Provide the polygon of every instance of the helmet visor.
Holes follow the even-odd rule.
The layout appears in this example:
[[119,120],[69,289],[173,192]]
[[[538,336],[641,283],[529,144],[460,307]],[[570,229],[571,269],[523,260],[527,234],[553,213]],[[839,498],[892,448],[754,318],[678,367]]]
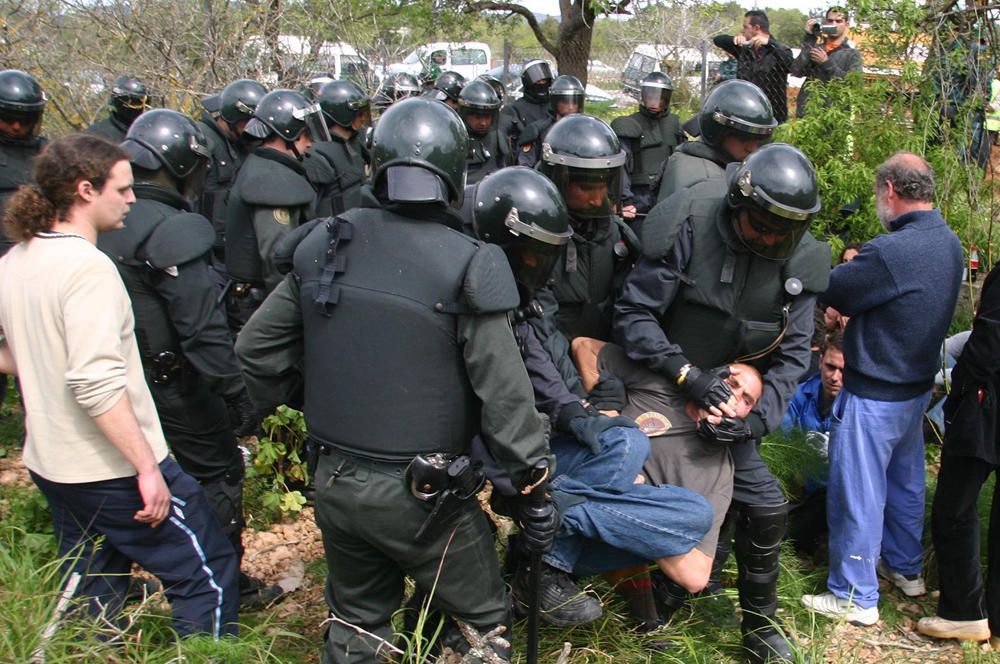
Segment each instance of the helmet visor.
[[772,214],[754,205],[747,205],[735,209],[733,213],[733,226],[737,236],[750,251],[766,259],[773,260],[784,260],[791,256],[809,227],[809,220],[793,220]]
[[472,106],[460,105],[459,114],[465,123],[470,134],[478,136],[486,135],[492,127],[497,125],[498,110],[479,108]]
[[0,121],[6,125],[5,130],[0,133],[5,134],[12,138],[17,139],[27,138],[37,136],[40,132],[42,121],[43,111],[25,111],[4,109],[0,108]]
[[543,287],[549,279],[557,261],[563,250],[562,245],[553,245],[531,240],[516,242],[505,250],[516,281],[530,291],[535,291]]
[[315,103],[303,108],[293,110],[293,116],[297,119],[302,120],[313,141],[317,142],[330,141],[331,139],[321,108],[318,104]]
[[603,168],[583,168],[559,164],[547,164],[545,171],[562,195],[571,216],[578,219],[607,219],[618,209],[622,188],[622,166]]
[[672,91],[663,87],[655,87],[647,85],[643,85],[641,89],[641,105],[648,111],[655,113],[662,113],[667,111],[672,95]]
[[574,113],[582,113],[584,109],[585,98],[583,93],[576,91],[569,93],[553,93],[550,89],[549,94],[549,99],[550,107],[557,117],[561,118]]

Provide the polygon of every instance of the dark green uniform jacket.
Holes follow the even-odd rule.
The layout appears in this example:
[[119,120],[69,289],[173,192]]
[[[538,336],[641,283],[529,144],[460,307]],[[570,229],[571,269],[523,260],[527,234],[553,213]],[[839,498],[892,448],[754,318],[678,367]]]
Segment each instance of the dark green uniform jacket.
[[209,222],[202,216],[188,212],[187,202],[175,191],[141,182],[134,187],[137,199],[126,218],[124,228],[100,234],[97,247],[113,258],[131,299],[135,317],[136,335],[146,372],[168,442],[186,471],[203,481],[216,479],[230,469],[239,454],[223,400],[238,395],[244,388],[231,337],[208,262],[214,234]]
[[666,162],[657,200],[662,201],[678,191],[706,181],[711,181],[715,192],[720,196],[726,194],[725,168],[731,160],[726,154],[714,147],[704,143],[700,140],[687,142],[680,146]]
[[308,179],[301,162],[276,150],[259,146],[248,157],[240,169],[230,194],[227,208],[225,250],[227,270],[233,280],[272,290],[281,280],[282,276],[274,266],[273,253],[279,241],[291,230],[315,216],[315,191]]
[[684,135],[678,116],[669,113],[655,119],[640,111],[630,115],[616,118],[611,122],[611,127],[620,139],[628,157],[625,170],[629,178],[629,196],[622,202],[635,205],[639,213],[646,213],[656,201],[661,179],[667,160],[684,140]]
[[124,140],[129,127],[113,116],[109,114],[109,116],[103,120],[96,122],[85,130],[85,132],[103,137],[115,144],[119,144]]
[[532,391],[506,313],[518,305],[517,291],[504,256],[497,247],[480,243],[458,232],[461,222],[453,212],[429,206],[414,206],[409,217],[377,206],[373,197],[368,204],[332,220],[318,221],[294,251],[294,270],[265,301],[240,334],[236,346],[253,400],[266,408],[295,398],[304,369],[305,415],[311,437],[351,455],[399,461],[423,452],[466,450],[477,431],[500,464],[522,485],[533,465],[548,454],[544,418],[534,410]]
[[213,246],[213,253],[218,258],[224,258],[226,213],[229,194],[245,155],[237,145],[233,144],[217,125],[215,120],[208,114],[204,113],[199,125],[208,141],[212,155],[212,163],[206,175],[202,194],[196,206],[196,211],[209,219],[216,233],[216,239]]
[[469,151],[467,162],[467,184],[471,185],[479,182],[487,175],[506,166],[508,157],[508,145],[500,139],[500,135],[496,127],[492,127],[484,136],[477,136],[470,133]]
[[317,216],[322,217],[335,215],[358,206],[360,202],[360,191],[365,179],[365,163],[355,138],[346,140],[337,135],[332,135],[330,141],[313,143],[304,156],[303,165],[309,180],[317,191]]
[[[20,185],[32,183],[32,161],[45,145],[45,139],[40,137],[18,140],[0,136],[0,218],[2,218],[6,201],[16,190]],[[0,255],[5,254],[15,243],[6,239],[0,226]]]
[[[520,136],[527,126],[534,122],[543,118],[549,113],[549,102],[536,103],[522,97],[503,108],[500,113],[498,127],[501,139],[506,139],[512,148],[518,145]],[[512,159],[517,156],[512,154]]]
[[[807,233],[789,259],[783,261],[767,260],[749,251],[732,229],[731,214],[725,199],[703,190],[704,183],[679,192],[656,207],[646,222],[643,237],[643,255],[627,279],[615,308],[615,335],[630,357],[673,380],[685,360],[706,369],[738,361],[755,365],[764,376],[765,392],[757,408],[769,431],[779,427],[787,404],[809,363],[815,299],[829,284],[830,248]],[[801,281],[802,292],[794,296],[785,290],[790,278]]]
[[617,216],[606,220],[590,221],[575,225],[574,235],[557,262],[548,285],[536,294],[544,310],[543,318],[530,320],[537,336],[556,364],[567,385],[580,396],[584,395],[581,381],[570,356],[570,341],[577,337],[589,337],[610,341],[613,310],[616,293],[639,253],[639,243],[631,231]]

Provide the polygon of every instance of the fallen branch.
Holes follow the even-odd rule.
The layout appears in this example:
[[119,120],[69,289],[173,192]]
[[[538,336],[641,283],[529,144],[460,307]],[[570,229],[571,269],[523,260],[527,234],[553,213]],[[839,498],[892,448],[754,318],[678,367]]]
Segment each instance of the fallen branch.
[[887,647],[898,648],[918,652],[931,653],[949,650],[949,647],[926,648],[898,642],[882,641],[878,641],[865,639],[861,641],[868,645],[879,647]]
[[405,655],[405,652],[384,639],[366,630],[335,616],[331,615],[328,619],[323,621],[320,625],[321,628],[328,623],[333,622],[345,626],[359,634],[371,638],[381,644],[375,649],[377,654],[384,646],[395,654],[400,655]]

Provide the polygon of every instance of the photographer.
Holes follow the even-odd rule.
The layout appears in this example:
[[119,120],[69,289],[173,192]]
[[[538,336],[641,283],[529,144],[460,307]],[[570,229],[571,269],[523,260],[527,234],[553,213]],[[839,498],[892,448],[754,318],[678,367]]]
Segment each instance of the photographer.
[[718,35],[713,38],[713,44],[735,58],[737,62],[737,78],[752,82],[763,90],[772,106],[774,118],[780,123],[787,120],[787,78],[793,58],[791,50],[772,36],[769,32],[769,21],[765,12],[758,10],[749,10],[744,16],[742,33],[738,35]]
[[838,7],[831,7],[823,18],[810,18],[805,25],[806,35],[799,55],[791,65],[791,75],[807,77],[798,96],[796,117],[801,118],[805,114],[810,91],[817,85],[816,81],[825,82],[845,76],[852,71],[860,71],[862,67],[861,53],[846,36],[848,25],[847,11]]

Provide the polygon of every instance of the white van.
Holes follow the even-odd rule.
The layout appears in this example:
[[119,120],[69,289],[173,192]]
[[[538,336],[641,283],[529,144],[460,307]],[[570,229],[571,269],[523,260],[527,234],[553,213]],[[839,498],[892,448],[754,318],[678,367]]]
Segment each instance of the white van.
[[[298,77],[307,80],[316,74],[328,74],[337,79],[350,79],[365,84],[372,78],[372,70],[366,58],[352,46],[344,42],[334,42],[324,41],[317,44],[312,38],[295,35],[280,35],[278,39],[279,59],[286,72],[294,71]],[[277,84],[277,75],[272,71],[269,53],[265,40],[261,37],[255,36],[247,40],[244,49],[244,57],[262,73],[262,82],[270,86]]]
[[487,44],[480,42],[435,42],[418,47],[400,63],[390,65],[387,70],[388,74],[407,73],[418,76],[425,67],[429,68],[431,61],[435,62],[441,71],[455,71],[470,81],[491,68],[491,50]]

